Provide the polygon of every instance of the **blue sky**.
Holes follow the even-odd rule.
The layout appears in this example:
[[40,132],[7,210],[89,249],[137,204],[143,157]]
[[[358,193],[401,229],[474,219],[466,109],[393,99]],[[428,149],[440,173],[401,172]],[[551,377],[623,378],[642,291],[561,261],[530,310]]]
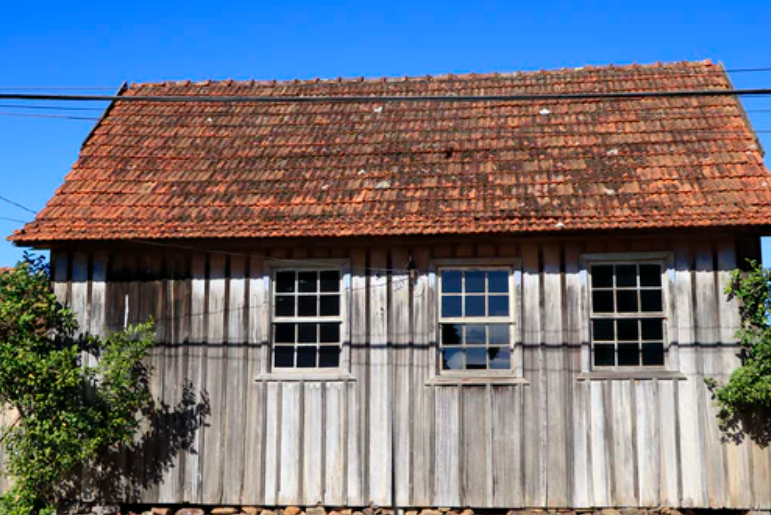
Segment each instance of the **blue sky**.
[[[285,2],[234,1],[204,2],[199,0],[116,3],[83,0],[72,2],[5,2],[0,24],[0,88],[20,86],[101,86],[117,89],[123,81],[157,81],[175,79],[279,79],[348,76],[388,76],[543,69],[597,64],[711,59],[724,62],[728,68],[771,66],[771,43],[766,22],[771,18],[771,2],[719,1],[712,0],[624,2],[490,2],[424,2],[393,0],[386,2],[301,1]],[[42,207],[61,182],[93,122],[55,119],[22,118],[0,114],[0,194],[36,210]],[[734,74],[736,87],[771,87],[771,73]],[[4,241],[0,245],[0,266],[14,264],[22,252]],[[32,215],[5,203],[0,203],[0,217],[26,220]],[[757,129],[771,129],[771,113],[754,113],[750,116]],[[745,100],[748,109],[771,109],[770,98]],[[21,224],[0,219],[0,234],[6,235]],[[765,137],[764,146],[771,151],[771,138]],[[99,113],[80,112],[69,115],[92,116]],[[0,113],[20,111],[0,106]]]

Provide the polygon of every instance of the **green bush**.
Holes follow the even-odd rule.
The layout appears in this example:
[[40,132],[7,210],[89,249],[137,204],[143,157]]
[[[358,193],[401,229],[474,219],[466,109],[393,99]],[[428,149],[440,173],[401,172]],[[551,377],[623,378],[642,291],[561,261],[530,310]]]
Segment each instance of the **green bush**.
[[[79,334],[73,312],[59,303],[51,290],[49,268],[43,259],[26,257],[13,271],[0,275],[0,404],[15,409],[18,418],[0,433],[7,452],[6,471],[16,486],[0,500],[0,515],[44,515],[66,499],[70,500],[80,488],[79,478],[106,450],[130,444],[139,427],[139,413],[153,405],[143,361],[153,343],[152,322],[128,328],[103,338]],[[84,361],[86,353],[94,357]]]

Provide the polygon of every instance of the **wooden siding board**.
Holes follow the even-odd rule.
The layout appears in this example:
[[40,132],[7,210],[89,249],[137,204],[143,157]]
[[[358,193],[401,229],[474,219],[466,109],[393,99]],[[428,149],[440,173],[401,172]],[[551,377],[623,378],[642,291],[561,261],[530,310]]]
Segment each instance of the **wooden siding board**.
[[676,383],[668,380],[661,380],[656,382],[658,387],[659,413],[659,424],[658,428],[660,456],[659,465],[661,477],[660,482],[660,492],[661,504],[665,506],[676,507],[680,506],[680,476],[679,443],[677,431],[677,420]]
[[492,506],[523,506],[524,477],[523,472],[523,434],[525,423],[523,413],[523,387],[503,386],[492,388],[492,443],[493,487]]
[[456,386],[439,388],[435,390],[435,430],[436,434],[435,457],[435,472],[434,499],[432,505],[437,506],[460,506],[461,476],[461,413],[460,408],[462,387]]
[[246,261],[243,256],[231,256],[227,281],[227,304],[225,309],[227,349],[224,367],[225,375],[223,382],[225,388],[224,408],[222,433],[223,457],[228,462],[222,469],[222,499],[234,499],[241,500],[245,463],[246,433],[254,428],[246,420],[247,407],[245,403],[247,391],[253,387],[253,378],[246,377],[248,361],[246,344],[247,304],[246,294],[247,286]]
[[365,504],[367,473],[364,451],[366,424],[366,408],[368,373],[367,308],[367,262],[365,249],[353,249],[350,255],[351,264],[350,339],[350,368],[355,381],[348,383],[347,428],[347,501],[349,505],[360,506]]
[[243,503],[258,504],[265,499],[264,482],[266,477],[264,469],[266,460],[265,440],[267,407],[265,403],[266,383],[255,380],[261,371],[261,358],[263,347],[267,347],[269,328],[267,320],[267,293],[263,276],[262,254],[254,253],[248,259],[248,280],[247,284],[248,296],[247,308],[248,328],[246,338],[246,376],[244,380],[246,429],[244,433],[244,474],[241,498]]
[[414,334],[413,338],[414,346],[412,356],[410,394],[412,401],[410,416],[411,435],[411,481],[412,489],[410,497],[413,505],[431,506],[433,485],[432,464],[432,436],[434,432],[433,414],[434,410],[433,398],[434,388],[424,386],[431,374],[431,363],[434,358],[435,349],[433,345],[435,330],[433,324],[432,314],[435,310],[432,295],[430,273],[430,256],[429,249],[423,247],[412,250],[418,273],[413,290]]
[[397,505],[408,505],[410,498],[411,469],[410,456],[411,439],[410,426],[410,403],[411,355],[412,347],[410,340],[411,332],[410,316],[411,312],[409,271],[404,268],[411,258],[405,248],[395,248],[390,251],[392,266],[389,301],[389,332],[393,358],[393,400],[392,421],[394,425],[393,460],[396,500]]
[[612,413],[608,420],[612,425],[612,447],[613,465],[614,505],[628,507],[637,505],[636,463],[634,442],[635,438],[634,427],[635,421],[633,384],[629,381],[614,381],[610,383],[612,400]]
[[562,246],[557,243],[549,243],[543,246],[543,313],[542,340],[544,344],[544,372],[546,376],[546,413],[549,420],[546,424],[547,438],[547,507],[565,507],[570,505],[571,491],[570,470],[568,456],[568,434],[572,425],[569,415],[568,386],[570,379],[568,364],[569,351],[565,350],[565,342],[563,311],[563,285]]
[[323,452],[325,444],[323,409],[323,386],[321,382],[304,382],[302,415],[303,419],[301,424],[303,445],[302,452],[302,494],[303,504],[307,506],[317,505],[323,502]]
[[345,446],[346,442],[345,433],[346,423],[346,382],[331,382],[326,385],[326,405],[324,424],[322,429],[325,433],[325,449],[323,466],[324,478],[324,488],[323,503],[328,506],[340,506],[345,504],[346,464]]
[[607,414],[603,403],[604,391],[609,385],[603,382],[593,381],[590,385],[590,428],[591,460],[592,506],[612,506],[610,476],[612,456],[609,449],[610,443],[607,438]]
[[391,484],[391,426],[393,413],[391,407],[391,386],[392,380],[389,368],[388,321],[388,307],[387,294],[388,278],[386,270],[387,266],[387,257],[384,249],[376,248],[371,251],[370,264],[369,340],[370,350],[370,386],[368,399],[369,413],[369,426],[368,437],[370,501],[380,505],[390,504]]
[[688,377],[678,385],[678,406],[680,450],[682,463],[681,470],[682,491],[681,502],[684,507],[701,506],[706,500],[704,485],[703,433],[701,429],[700,404],[700,391],[704,385],[698,367],[694,326],[692,261],[693,257],[687,242],[680,242],[675,249],[675,304],[677,311],[677,335],[680,370]]
[[548,433],[547,418],[543,411],[547,401],[545,394],[547,377],[544,371],[544,352],[542,344],[541,295],[541,275],[539,247],[533,244],[522,245],[522,258],[523,280],[522,288],[523,304],[523,337],[524,373],[532,385],[525,393],[525,417],[528,422],[525,427],[525,439],[528,443],[525,448],[525,502],[527,506],[542,506],[546,504],[547,452]]
[[302,417],[302,406],[303,382],[287,382],[280,383],[281,393],[281,422],[278,428],[280,432],[280,440],[279,487],[277,503],[283,505],[290,505],[298,502],[301,498],[300,482],[302,467],[302,435],[301,431]]
[[488,471],[492,465],[489,460],[489,449],[491,432],[488,422],[488,401],[486,387],[465,387],[462,391],[462,441],[460,469],[461,481],[462,505],[476,507],[486,507],[490,505],[488,477]]
[[658,409],[657,384],[653,381],[640,381],[635,384],[635,404],[634,408],[636,423],[636,468],[639,479],[638,491],[637,495],[638,505],[643,507],[659,505],[659,484],[660,478],[659,467],[660,463],[659,448],[657,439],[658,431]]

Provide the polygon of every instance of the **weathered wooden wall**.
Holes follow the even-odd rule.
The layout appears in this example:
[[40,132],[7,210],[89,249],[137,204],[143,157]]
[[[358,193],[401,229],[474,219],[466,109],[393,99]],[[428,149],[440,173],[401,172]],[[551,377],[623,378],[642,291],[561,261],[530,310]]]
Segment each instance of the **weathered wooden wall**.
[[[212,409],[205,426],[193,432],[192,447],[173,454],[160,482],[150,481],[137,500],[159,503],[290,505],[390,505],[393,490],[399,506],[540,507],[644,506],[771,508],[771,450],[749,443],[722,442],[703,376],[725,379],[736,364],[734,337],[739,313],[722,292],[737,261],[737,242],[728,236],[693,239],[671,237],[558,241],[487,239],[476,242],[395,243],[387,247],[327,246],[243,250],[227,253],[198,253],[140,245],[131,250],[56,252],[54,256],[56,293],[77,311],[82,325],[95,332],[155,316],[159,343],[151,358],[154,392],[172,407],[181,400],[184,381],[190,381],[196,393],[207,392]],[[671,292],[678,315],[668,329],[676,335],[681,379],[581,380],[581,349],[586,343],[586,293],[579,258],[584,252],[672,251]],[[431,259],[519,257],[516,345],[521,347],[525,384],[427,384],[435,351],[436,314]],[[272,378],[263,374],[268,353],[268,312],[264,262],[267,258],[316,259],[334,257],[350,260],[350,376],[333,380]],[[420,272],[412,283],[405,272],[383,270],[403,268],[412,255]],[[162,457],[169,449],[156,449]]]

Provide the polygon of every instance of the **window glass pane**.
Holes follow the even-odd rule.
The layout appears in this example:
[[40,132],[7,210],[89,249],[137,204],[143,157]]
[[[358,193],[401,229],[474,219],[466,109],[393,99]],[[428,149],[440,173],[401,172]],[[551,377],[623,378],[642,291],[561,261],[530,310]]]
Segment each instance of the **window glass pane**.
[[662,290],[640,290],[641,310],[643,312],[659,312],[663,311],[662,300]]
[[294,367],[294,346],[274,346],[274,367]]
[[661,266],[657,264],[645,264],[640,266],[640,286],[647,286],[656,287],[661,286]]
[[499,271],[492,271],[488,272],[488,291],[492,293],[508,293],[509,289],[509,272],[504,270]]
[[487,350],[483,348],[467,348],[465,352],[466,352],[466,369],[471,370],[487,369]]
[[591,273],[592,287],[598,288],[613,287],[613,265],[597,265],[591,267]]
[[463,348],[453,347],[455,348],[444,348],[442,351],[442,358],[443,364],[442,366],[444,370],[462,370],[464,367]]
[[637,290],[622,290],[616,291],[617,299],[617,312],[621,313],[630,312],[638,312],[637,295]]
[[441,324],[441,336],[443,344],[462,344],[462,332],[463,326],[459,324]]
[[466,344],[473,345],[483,345],[486,343],[485,330],[485,325],[481,324],[469,324],[465,326],[466,336]]
[[614,310],[613,295],[613,291],[593,291],[592,294],[593,311],[596,313],[612,313]]
[[298,310],[298,316],[317,316],[317,301],[318,297],[314,296],[297,296]]
[[460,293],[462,290],[462,272],[457,270],[442,271],[442,289],[444,293]]
[[297,368],[316,368],[316,361],[317,349],[314,345],[309,347],[296,347],[297,359]]
[[595,366],[615,366],[615,352],[614,345],[610,344],[594,344],[594,362]]
[[510,369],[510,351],[508,347],[502,347],[498,348],[492,348],[488,349],[489,361],[489,365],[490,369],[503,370]]
[[592,320],[592,336],[593,340],[614,341],[614,321],[608,319]]
[[663,339],[663,319],[641,319],[642,333],[642,340],[659,340]]
[[465,296],[465,317],[481,317],[485,316],[485,296]]
[[630,320],[616,320],[617,328],[617,337],[619,341],[638,341],[638,319],[632,319]]
[[616,287],[633,287],[637,286],[637,265],[616,265]]
[[340,289],[340,275],[339,271],[324,271],[320,273],[320,291],[325,292],[338,292]]
[[509,296],[489,296],[488,299],[488,316],[509,316]]
[[452,317],[454,318],[462,316],[462,297],[458,296],[452,296],[446,295],[442,297],[442,317]]
[[319,329],[320,337],[319,341],[323,343],[340,343],[340,323],[319,323]]
[[302,324],[297,324],[298,328],[298,343],[313,343],[317,342],[317,324],[313,323],[300,323]]
[[279,323],[274,325],[275,331],[274,342],[279,343],[295,343],[295,324],[289,323]]
[[294,301],[295,303],[295,296],[279,295],[275,296],[275,305],[274,307],[276,316],[295,316],[294,308],[295,309]]
[[643,365],[652,366],[664,366],[664,347],[662,342],[647,342],[642,344]]
[[639,366],[639,348],[637,344],[618,344],[618,366]]
[[317,292],[316,278],[317,280],[317,272],[309,272],[298,272],[298,290],[301,292]]
[[509,340],[510,332],[508,324],[492,324],[488,325],[489,343],[492,344],[509,344]]
[[319,368],[334,368],[339,367],[339,360],[340,350],[339,346],[321,346],[319,350]]
[[481,271],[467,271],[465,279],[465,293],[483,293],[485,290],[485,272]]
[[320,298],[320,316],[338,316],[340,313],[340,299],[339,295],[321,295]]
[[276,278],[275,291],[278,293],[294,292],[294,272],[276,272]]

